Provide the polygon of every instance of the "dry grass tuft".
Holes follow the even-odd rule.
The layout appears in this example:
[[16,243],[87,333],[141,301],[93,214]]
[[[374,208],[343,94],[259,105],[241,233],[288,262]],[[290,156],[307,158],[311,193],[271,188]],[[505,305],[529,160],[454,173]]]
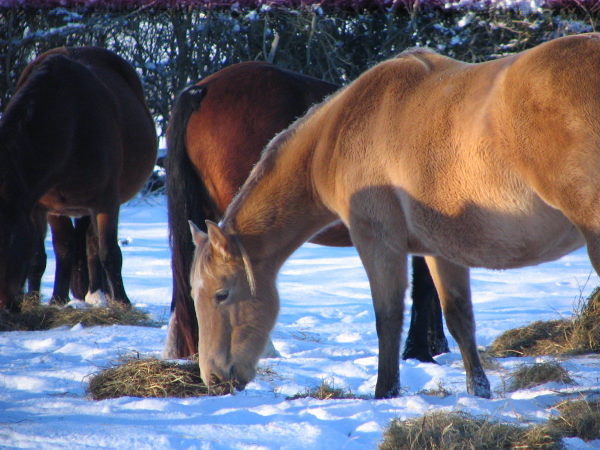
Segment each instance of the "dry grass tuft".
[[287,398],[289,400],[293,400],[303,398],[313,398],[321,400],[342,399],[354,399],[361,398],[350,391],[336,388],[331,384],[326,381],[322,381],[321,385],[312,389],[308,388],[304,391]]
[[570,332],[567,337],[566,347],[567,353],[577,354],[592,353],[600,353],[600,287],[597,287],[591,294],[586,302],[580,302],[575,312],[575,318],[572,322]]
[[443,386],[441,382],[439,382],[436,388],[424,389],[418,392],[417,394],[436,397],[441,398],[445,398],[453,394],[451,392]]
[[567,384],[576,384],[570,376],[568,371],[557,362],[544,362],[528,365],[524,365],[511,374],[510,379],[510,383],[507,390],[511,392],[522,389],[526,389],[550,382],[557,382]]
[[558,449],[562,448],[560,437],[541,427],[525,427],[493,421],[483,418],[477,418],[465,412],[433,412],[419,418],[401,421],[397,419],[393,420],[388,428],[384,433],[384,439],[380,446],[380,450],[404,449],[408,450],[439,449],[488,449],[517,448]]
[[127,396],[138,397],[195,397],[211,395],[223,395],[232,391],[232,386],[211,386],[210,390],[201,380],[198,364],[193,362],[182,364],[175,362],[165,361],[154,358],[128,358],[113,366],[103,370],[91,376],[87,390],[92,399],[97,400]]
[[157,326],[147,314],[134,307],[128,307],[115,303],[111,303],[110,307],[85,308],[79,309],[42,304],[37,296],[26,296],[21,303],[21,311],[17,313],[9,313],[5,311],[0,311],[0,331],[31,331],[46,330],[62,326],[73,326],[80,323],[84,326],[94,326],[120,324],[124,325]]
[[565,340],[564,335],[568,333],[569,325],[569,321],[565,320],[554,320],[552,321],[536,321],[526,326],[506,331],[496,338],[490,347],[490,353],[498,357],[525,356],[535,356],[549,354],[556,354],[561,353],[562,346],[561,343]]
[[490,352],[497,357],[520,356],[531,356],[565,354],[600,353],[600,287],[594,290],[587,300],[581,301],[575,310],[574,317],[569,320],[537,321],[527,326],[506,331],[495,340],[490,347]]
[[548,428],[565,437],[577,437],[586,441],[600,439],[600,398],[593,400],[569,400],[558,403],[555,407],[560,413],[558,417],[552,417],[548,422]]

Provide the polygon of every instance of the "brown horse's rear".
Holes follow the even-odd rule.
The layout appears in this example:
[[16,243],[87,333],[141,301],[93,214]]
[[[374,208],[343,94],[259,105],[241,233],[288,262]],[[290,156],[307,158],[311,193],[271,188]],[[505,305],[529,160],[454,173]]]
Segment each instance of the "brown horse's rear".
[[[133,68],[121,58],[108,50],[93,47],[71,48],[61,47],[42,54],[26,68],[18,82],[18,89],[2,118],[1,129],[3,150],[9,153],[19,150],[20,154],[10,176],[4,180],[3,201],[16,210],[15,217],[28,217],[36,203],[50,214],[69,216],[91,216],[96,239],[95,248],[109,282],[112,296],[115,300],[129,303],[121,280],[121,254],[116,241],[119,205],[137,193],[151,172],[156,156],[156,131],[144,99],[141,84]],[[23,283],[22,272],[26,269],[28,258],[20,257],[26,261],[19,265],[20,276],[2,274],[2,283],[13,286],[0,302],[5,306],[12,304]],[[24,242],[32,231],[29,225],[21,231],[14,228],[15,219],[8,218],[3,222],[5,238],[12,235],[13,241]],[[99,272],[90,276],[90,290],[101,290],[103,274]],[[19,244],[28,256],[33,250],[28,244]],[[10,244],[2,258],[13,258]]]

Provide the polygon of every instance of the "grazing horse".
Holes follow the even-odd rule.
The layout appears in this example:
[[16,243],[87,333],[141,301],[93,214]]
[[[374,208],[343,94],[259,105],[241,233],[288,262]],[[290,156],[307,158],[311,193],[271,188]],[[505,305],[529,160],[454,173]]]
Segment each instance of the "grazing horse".
[[[170,238],[172,251],[173,289],[171,309],[172,313],[164,356],[170,358],[186,357],[198,352],[198,335],[196,314],[190,292],[189,278],[193,253],[193,245],[189,230],[188,219],[203,225],[206,219],[218,221],[258,159],[262,150],[273,136],[306,112],[311,105],[317,103],[337,89],[336,85],[261,62],[247,62],[230,66],[185,89],[176,100],[170,119],[167,137],[168,150],[166,164]],[[432,356],[449,351],[444,334],[440,308],[431,277],[421,257],[413,259],[413,306],[412,321],[404,357],[433,362]],[[335,224],[313,238],[313,242],[333,246],[352,246],[347,227]]]
[[71,48],[61,47],[44,53],[26,67],[19,80],[17,90],[0,121],[0,151],[2,155],[0,186],[0,309],[18,310],[18,299],[30,270],[31,262],[39,252],[34,247],[42,243],[40,222],[50,217],[51,224],[60,217],[90,217],[91,226],[87,227],[88,244],[87,249],[90,264],[88,300],[92,300],[100,294],[104,277],[108,283],[110,298],[129,306],[121,275],[122,258],[117,239],[119,206],[138,192],[151,172],[156,156],[157,141],[155,127],[145,102],[142,86],[133,68],[126,61],[108,50],[92,47]]
[[374,393],[377,398],[396,396],[399,390],[399,350],[408,254],[424,254],[434,280],[448,327],[459,346],[465,367],[467,392],[484,398],[491,397],[490,386],[477,352],[468,267],[506,269],[554,260],[586,244],[593,267],[600,271],[600,34],[587,34],[556,39],[520,53],[484,63],[468,64],[425,50],[412,50],[377,65],[276,136],[270,143],[249,177],[226,211],[220,225],[209,223],[207,234],[192,226],[196,248],[191,281],[200,330],[199,366],[205,382],[230,381],[241,388],[254,377],[256,364],[276,319],[279,306],[275,277],[286,258],[314,232],[339,219],[346,224],[367,272],[373,299],[379,343],[378,377]]

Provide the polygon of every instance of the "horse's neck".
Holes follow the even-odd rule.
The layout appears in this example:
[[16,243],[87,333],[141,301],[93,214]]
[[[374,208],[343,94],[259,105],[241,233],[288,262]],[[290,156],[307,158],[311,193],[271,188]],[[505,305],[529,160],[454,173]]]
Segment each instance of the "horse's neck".
[[336,218],[324,207],[314,190],[311,165],[314,141],[310,133],[296,133],[287,131],[278,136],[271,145],[279,148],[268,148],[266,154],[252,172],[248,180],[226,213],[223,223],[225,228],[231,227],[239,236],[242,244],[254,263],[264,262],[271,265],[277,270],[289,255],[319,230]]

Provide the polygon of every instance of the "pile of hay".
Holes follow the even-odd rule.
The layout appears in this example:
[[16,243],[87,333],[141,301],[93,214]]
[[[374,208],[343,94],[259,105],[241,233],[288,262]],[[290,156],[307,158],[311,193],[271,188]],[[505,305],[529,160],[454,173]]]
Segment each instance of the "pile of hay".
[[287,398],[287,400],[294,400],[302,398],[312,398],[320,400],[345,399],[354,399],[361,398],[350,391],[334,387],[333,385],[326,381],[322,381],[321,385],[314,388],[308,388],[304,391]]
[[586,441],[600,439],[600,397],[592,400],[583,400],[585,399],[563,401],[554,406],[559,412],[559,416],[551,418],[548,422],[548,428],[566,437],[578,437]]
[[433,388],[423,389],[421,391],[417,392],[417,394],[422,395],[441,398],[445,398],[453,394],[452,393],[452,392],[447,389],[443,386],[441,382],[438,382],[437,388]]
[[557,362],[543,362],[529,365],[524,365],[511,374],[508,390],[512,392],[522,389],[526,389],[550,382],[557,382],[567,384],[575,384],[568,371]]
[[21,303],[21,311],[17,313],[9,313],[5,311],[0,311],[0,331],[29,331],[46,330],[61,326],[73,326],[80,323],[84,326],[112,325],[114,324],[148,326],[157,326],[147,314],[134,307],[127,307],[113,302],[109,307],[85,308],[80,309],[42,304],[37,296],[26,296]]
[[95,400],[100,400],[127,396],[136,397],[157,397],[161,398],[172,397],[195,397],[211,395],[222,395],[231,392],[231,385],[227,389],[223,386],[211,387],[210,392],[208,387],[201,380],[198,364],[194,362],[181,363],[159,360],[155,358],[128,358],[91,376],[87,388],[88,395]]
[[524,427],[475,417],[465,412],[433,412],[418,418],[407,420],[394,419],[384,433],[384,439],[379,448],[383,450],[402,449],[410,450],[437,449],[491,449],[516,448],[558,449],[562,448],[560,435],[540,426]]
[[569,320],[537,321],[527,326],[507,331],[500,335],[490,346],[490,353],[497,357],[569,354],[600,353],[600,288],[596,288],[588,298],[577,307],[573,318]]

